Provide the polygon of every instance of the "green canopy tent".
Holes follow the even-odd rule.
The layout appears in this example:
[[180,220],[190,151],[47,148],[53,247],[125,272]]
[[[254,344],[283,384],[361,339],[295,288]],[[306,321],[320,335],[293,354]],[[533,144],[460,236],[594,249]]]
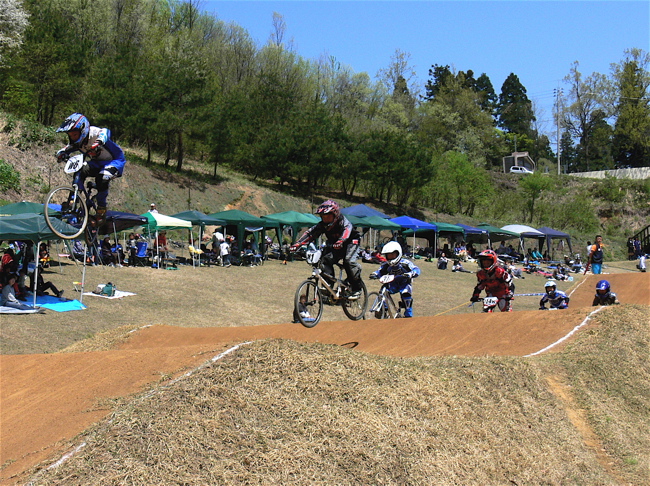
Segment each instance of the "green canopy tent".
[[189,210],[172,215],[172,217],[188,221],[192,223],[192,225],[199,226],[199,242],[201,242],[204,231],[206,226],[222,226],[224,223],[224,221],[216,218],[211,217],[199,211],[193,210]]
[[[288,226],[292,228],[292,234],[291,243],[294,243],[298,235],[299,231],[303,228],[310,227],[320,221],[319,217],[315,219],[308,215],[295,211],[286,211],[267,215],[261,218],[265,220],[269,220],[274,224],[278,224],[282,226]],[[281,235],[278,231],[278,242],[282,245]]]
[[[434,255],[437,250],[438,239],[442,237],[444,238],[457,237],[465,238],[465,230],[460,226],[454,224],[438,222],[430,222],[430,224],[434,225],[436,229],[430,229],[414,230],[418,237],[427,239],[432,249],[433,247]],[[406,236],[413,234],[413,230],[407,230],[402,233]]]
[[520,233],[515,232],[506,230],[490,225],[487,223],[481,223],[477,225],[477,229],[478,228],[486,230],[488,233],[488,244],[491,248],[492,241],[499,240],[520,239]]
[[[44,205],[40,203],[36,203],[24,201],[16,203],[11,203],[0,207],[0,217],[8,216],[27,213],[40,214],[44,214]],[[53,214],[57,214],[56,212]]]
[[[244,211],[234,209],[210,214],[209,216],[225,221],[224,226],[236,229],[237,235],[237,242],[239,246],[239,250],[243,251],[244,236],[246,231],[254,232],[265,229],[274,229],[279,230],[280,224],[276,221],[257,217]],[[263,255],[265,252],[263,246],[260,251]],[[262,246],[265,244],[262,238]]]
[[[190,237],[191,235],[192,222],[162,214],[160,213],[147,212],[140,215],[147,218],[147,223],[142,226],[149,232],[150,236],[152,232],[155,234],[155,241],[158,241],[158,234],[160,231],[164,231],[176,229],[186,229],[190,230]],[[158,245],[156,245],[156,256],[159,260],[159,252]],[[160,264],[158,268],[163,267]]]
[[[43,215],[34,213],[19,213],[14,215],[0,217],[0,240],[8,240],[31,241],[35,244],[34,259],[35,267],[34,282],[37,282],[38,274],[38,249],[42,241],[58,240],[60,237],[53,233],[47,224]],[[53,223],[57,230],[64,234],[68,233],[72,234],[77,232],[77,229],[59,220],[54,220]],[[34,307],[36,304],[36,292],[34,292]],[[82,291],[84,282],[82,278]],[[85,265],[84,267],[84,278],[85,276]]]

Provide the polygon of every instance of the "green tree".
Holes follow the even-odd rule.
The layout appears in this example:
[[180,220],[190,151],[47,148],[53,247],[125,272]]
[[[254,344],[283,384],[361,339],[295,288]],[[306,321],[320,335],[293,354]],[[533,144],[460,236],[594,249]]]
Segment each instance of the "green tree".
[[524,205],[524,211],[523,218],[530,223],[532,223],[535,216],[535,207],[536,203],[544,193],[553,187],[553,179],[546,175],[536,172],[536,173],[521,177],[519,181],[519,187],[525,202]]
[[531,101],[528,99],[526,90],[514,73],[511,73],[506,79],[502,85],[497,108],[498,120],[499,126],[508,132],[512,132],[524,135],[530,135],[532,124],[535,120],[534,114]]
[[0,0],[0,66],[5,65],[5,60],[4,55],[8,52],[19,47],[22,43],[24,32],[28,24],[29,15],[23,8],[20,0]]
[[648,90],[650,83],[650,73],[648,69],[650,65],[650,54],[646,53],[639,49],[626,50],[626,57],[622,64],[614,66],[614,74],[619,94],[619,99],[617,109],[618,114],[614,130],[613,142],[616,165],[620,167],[638,167],[647,166],[650,159],[650,97]]

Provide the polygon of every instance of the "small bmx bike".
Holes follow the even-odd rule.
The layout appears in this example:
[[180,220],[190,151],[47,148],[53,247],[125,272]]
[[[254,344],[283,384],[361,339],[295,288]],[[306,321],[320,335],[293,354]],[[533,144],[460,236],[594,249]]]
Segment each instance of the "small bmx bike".
[[394,280],[395,275],[383,275],[379,280],[382,284],[382,286],[378,292],[372,292],[368,294],[368,305],[367,317],[381,319],[394,319],[403,317],[402,312],[401,301],[397,305],[388,289],[390,283]]
[[333,282],[324,276],[321,267],[322,250],[308,250],[306,254],[306,260],[313,268],[311,276],[300,284],[295,294],[294,305],[296,317],[303,326],[311,328],[318,324],[323,316],[324,305],[341,306],[346,316],[352,320],[359,320],[365,318],[368,301],[368,293],[365,285],[362,281],[361,295],[353,298],[351,288],[343,278],[343,265],[338,263],[336,265],[339,269],[339,276]]
[[[96,207],[95,197],[89,194],[94,186],[93,181],[88,181],[88,188],[73,183],[71,186],[60,186],[51,190],[46,199],[44,207],[44,214],[46,223],[52,232],[60,238],[68,240],[75,239],[86,232],[85,239],[89,242],[96,238],[96,230],[94,237],[89,227],[95,223]],[[66,162],[64,173],[73,175],[73,180],[76,173],[87,163],[82,153],[69,158]],[[57,224],[54,220],[63,221],[66,225]]]

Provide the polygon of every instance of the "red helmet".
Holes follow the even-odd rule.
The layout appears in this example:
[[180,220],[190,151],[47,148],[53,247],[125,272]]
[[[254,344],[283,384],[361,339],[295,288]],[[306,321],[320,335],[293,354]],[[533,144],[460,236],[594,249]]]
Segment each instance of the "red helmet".
[[[489,272],[493,270],[497,266],[498,262],[498,258],[496,253],[492,250],[485,250],[478,255],[479,264],[480,268]],[[483,261],[489,261],[490,264],[488,269],[484,264]]]

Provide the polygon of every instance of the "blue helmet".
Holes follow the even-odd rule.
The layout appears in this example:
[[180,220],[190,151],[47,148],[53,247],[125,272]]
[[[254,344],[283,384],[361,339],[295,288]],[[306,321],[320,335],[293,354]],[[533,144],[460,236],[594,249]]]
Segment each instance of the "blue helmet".
[[64,132],[68,133],[73,130],[80,130],[80,135],[77,140],[69,140],[71,145],[80,145],[89,135],[90,124],[87,118],[83,115],[79,113],[74,113],[67,118],[66,118],[60,127],[55,132]]
[[610,283],[606,280],[600,280],[596,285],[596,286],[597,295],[604,295],[599,292],[604,290],[604,294],[605,294],[609,293],[610,289]]

